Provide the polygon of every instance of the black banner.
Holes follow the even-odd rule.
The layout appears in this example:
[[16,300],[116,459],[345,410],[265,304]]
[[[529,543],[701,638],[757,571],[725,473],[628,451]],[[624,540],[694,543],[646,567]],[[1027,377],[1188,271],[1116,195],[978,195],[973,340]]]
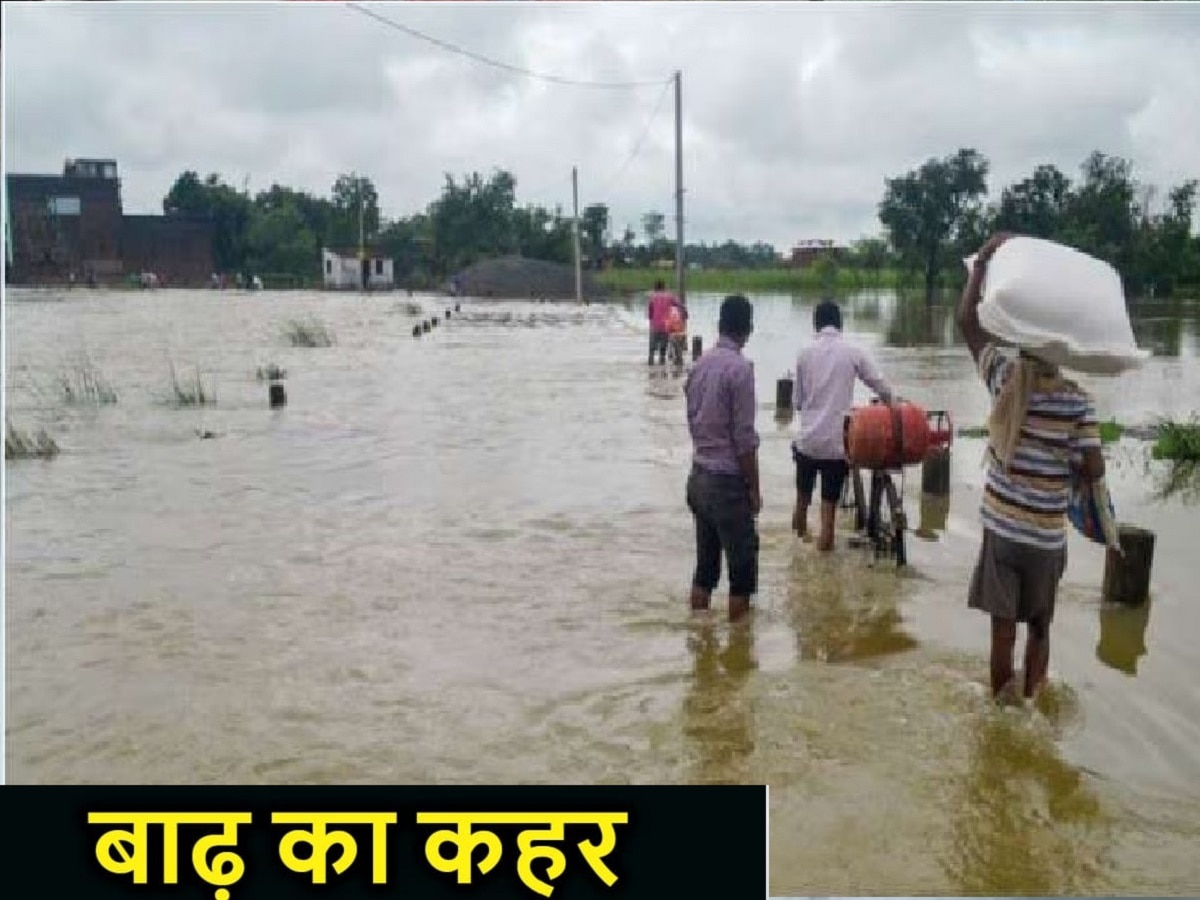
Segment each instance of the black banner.
[[172,897],[181,900],[250,900],[254,898],[440,898],[592,900],[661,900],[707,896],[756,900],[767,896],[767,808],[765,787],[703,786],[633,787],[4,787],[0,791],[6,836],[1,845],[7,870],[33,874],[39,896],[85,897],[89,900]]

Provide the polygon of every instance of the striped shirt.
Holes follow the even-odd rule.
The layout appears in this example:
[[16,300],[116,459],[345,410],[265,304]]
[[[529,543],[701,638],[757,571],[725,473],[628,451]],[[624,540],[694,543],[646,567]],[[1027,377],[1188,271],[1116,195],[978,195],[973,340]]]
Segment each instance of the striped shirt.
[[[1009,470],[1005,471],[989,447],[981,514],[984,527],[996,534],[1017,542],[1053,551],[1066,545],[1066,512],[1070,495],[1071,466],[1080,464],[1084,448],[1100,446],[1099,424],[1092,400],[1077,384],[1059,376],[1039,376],[1031,393],[1029,406]],[[1012,372],[1016,357],[989,343],[979,355],[979,372],[995,402]]]

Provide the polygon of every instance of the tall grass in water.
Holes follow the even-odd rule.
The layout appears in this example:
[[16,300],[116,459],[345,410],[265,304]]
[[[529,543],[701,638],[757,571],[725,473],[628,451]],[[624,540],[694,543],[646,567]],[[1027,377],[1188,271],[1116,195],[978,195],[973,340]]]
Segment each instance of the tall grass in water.
[[58,445],[43,428],[36,433],[18,431],[11,422],[6,421],[5,456],[6,460],[39,458],[44,459],[50,459],[57,455],[59,451]]
[[1200,422],[1179,423],[1168,421],[1159,424],[1156,441],[1151,453],[1155,459],[1194,462],[1200,461]]
[[93,365],[88,362],[77,363],[73,368],[59,375],[59,386],[62,397],[68,405],[110,405],[117,403],[117,395],[111,384],[105,379]]
[[181,407],[202,406],[216,405],[216,395],[215,388],[206,389],[198,369],[193,380],[189,379],[181,381],[172,362],[170,366],[170,390],[169,401],[175,406]]
[[332,333],[321,321],[314,319],[305,321],[299,320],[291,320],[284,327],[284,337],[292,346],[301,347],[330,347],[334,342]]

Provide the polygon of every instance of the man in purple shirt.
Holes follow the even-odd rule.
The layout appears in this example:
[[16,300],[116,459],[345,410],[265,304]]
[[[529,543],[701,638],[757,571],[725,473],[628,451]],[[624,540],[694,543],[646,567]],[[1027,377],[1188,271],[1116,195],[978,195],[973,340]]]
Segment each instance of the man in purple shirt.
[[843,339],[840,308],[831,300],[823,300],[814,310],[815,340],[799,353],[793,387],[793,405],[799,413],[798,433],[793,443],[793,455],[797,471],[797,497],[792,527],[804,540],[809,540],[807,516],[818,472],[821,477],[821,530],[817,546],[820,551],[833,550],[836,510],[848,472],[844,449],[844,421],[852,407],[855,382],[860,379],[877,393],[885,403],[891,401],[892,392],[866,352]]
[[729,574],[729,619],[738,620],[749,611],[751,596],[757,591],[758,543],[755,519],[761,508],[757,452],[760,440],[755,428],[756,407],[753,365],[741,352],[753,329],[753,307],[744,296],[729,296],[721,303],[718,342],[696,362],[685,384],[688,422],[694,448],[692,469],[687,482],[687,503],[695,519],[697,558],[690,598],[692,610],[707,610],[720,577],[722,551],[726,558]]

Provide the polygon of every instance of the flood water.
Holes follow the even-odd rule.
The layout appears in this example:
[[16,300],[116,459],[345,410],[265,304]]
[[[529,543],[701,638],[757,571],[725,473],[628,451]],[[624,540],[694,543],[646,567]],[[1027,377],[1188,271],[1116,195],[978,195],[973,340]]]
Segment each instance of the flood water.
[[[906,509],[936,540],[911,539],[905,572],[846,545],[846,515],[836,554],[823,558],[788,532],[794,488],[788,428],[773,419],[774,386],[811,332],[812,297],[758,296],[749,355],[757,366],[764,499],[760,591],[750,623],[730,627],[722,612],[696,618],[686,610],[694,541],[682,494],[690,456],[680,377],[647,369],[641,307],[464,302],[462,314],[417,340],[403,295],[9,292],[5,319],[8,418],[19,428],[47,427],[63,450],[57,459],[6,464],[6,777],[13,783],[769,783],[771,894],[1200,894],[1200,616],[1196,588],[1197,489],[1158,496],[1171,473],[1130,438],[1107,450],[1117,517],[1156,531],[1152,603],[1138,611],[1101,607],[1102,549],[1073,538],[1053,633],[1052,687],[1038,710],[996,710],[985,698],[988,621],[964,601],[978,539],[982,442],[956,439],[949,511],[921,502],[919,469],[905,478]],[[863,294],[845,301],[846,332],[869,347],[904,397],[952,413],[956,426],[982,425],[988,401],[944,309],[907,308],[889,294]],[[1142,370],[1116,380],[1088,379],[1103,417],[1135,424],[1200,412],[1200,307],[1189,303],[1140,307],[1136,333],[1156,354]],[[85,357],[117,390],[118,403],[98,408],[65,406],[55,383]],[[199,368],[218,405],[176,409],[166,403],[172,363],[182,379]],[[331,348],[293,348],[281,336],[286,322],[316,314],[336,336]],[[286,368],[287,407],[272,411],[255,370],[272,362]],[[712,345],[719,297],[694,296],[693,326]],[[425,316],[444,312],[446,300],[416,296]]]

